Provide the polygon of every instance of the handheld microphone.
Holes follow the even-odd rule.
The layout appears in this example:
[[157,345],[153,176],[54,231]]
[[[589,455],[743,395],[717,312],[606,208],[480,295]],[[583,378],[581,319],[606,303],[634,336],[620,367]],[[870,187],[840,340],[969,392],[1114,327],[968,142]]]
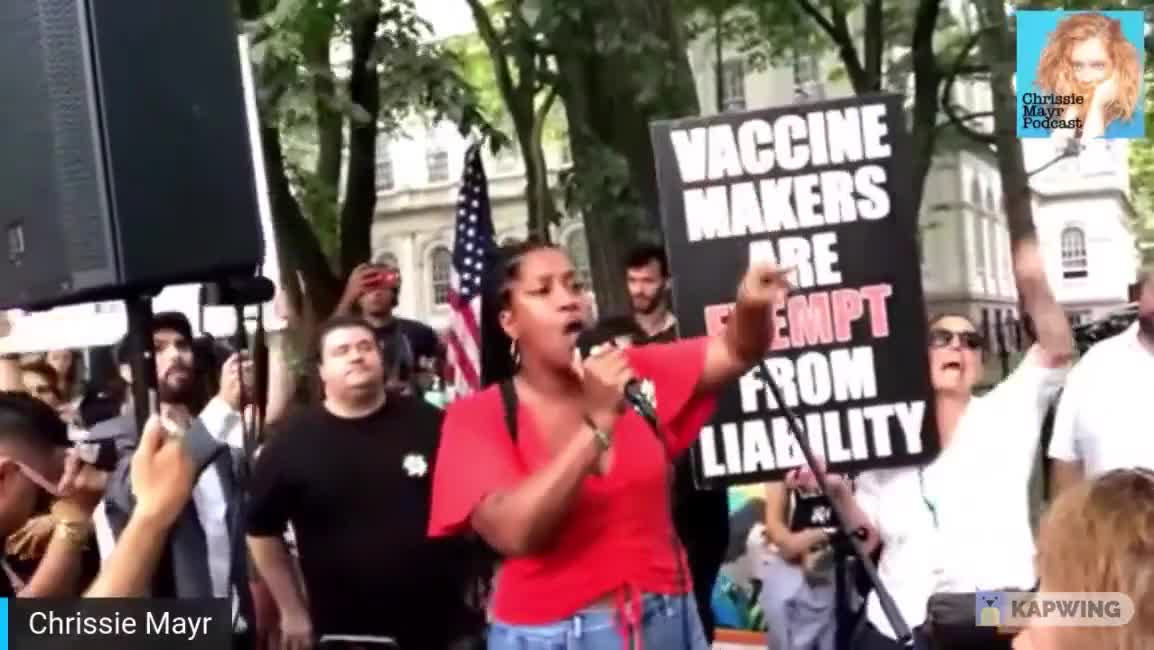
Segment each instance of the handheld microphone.
[[[584,330],[578,337],[577,346],[582,359],[588,358],[594,348],[604,345],[620,346],[618,339],[629,339],[628,333],[617,333],[604,329]],[[641,382],[636,379],[631,379],[625,386],[623,390],[625,399],[636,412],[655,427],[657,423],[657,415],[655,407],[641,389]]]

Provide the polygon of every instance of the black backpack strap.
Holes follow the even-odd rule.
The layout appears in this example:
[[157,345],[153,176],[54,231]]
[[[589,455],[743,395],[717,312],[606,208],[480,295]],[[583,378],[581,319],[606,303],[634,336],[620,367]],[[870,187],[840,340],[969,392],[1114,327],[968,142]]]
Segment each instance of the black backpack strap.
[[502,381],[499,385],[503,404],[505,421],[507,429],[515,444],[518,438],[517,417],[517,411],[518,401],[516,392],[512,379]]

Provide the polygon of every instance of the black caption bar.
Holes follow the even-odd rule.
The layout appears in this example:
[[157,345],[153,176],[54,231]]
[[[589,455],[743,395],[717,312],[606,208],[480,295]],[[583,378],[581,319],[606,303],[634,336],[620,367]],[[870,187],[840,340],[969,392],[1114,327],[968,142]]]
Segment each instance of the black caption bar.
[[9,647],[24,650],[82,650],[86,649],[149,650],[217,650],[230,647],[232,632],[229,602],[225,599],[183,600],[151,599],[10,599],[9,604]]

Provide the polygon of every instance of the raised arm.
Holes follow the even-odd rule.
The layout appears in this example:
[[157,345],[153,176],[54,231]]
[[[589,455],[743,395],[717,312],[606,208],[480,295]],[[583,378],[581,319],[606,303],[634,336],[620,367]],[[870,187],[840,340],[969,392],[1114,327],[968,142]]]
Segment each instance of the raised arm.
[[265,424],[273,424],[283,420],[287,411],[297,387],[297,377],[289,365],[285,349],[285,339],[283,334],[270,338],[268,361],[268,397],[265,412]]
[[1039,347],[1042,353],[1041,365],[1050,368],[1058,368],[1068,365],[1074,357],[1074,339],[1066,314],[1056,300],[1048,282],[1043,260],[1037,240],[1032,235],[1013,244],[1013,267],[1016,284],[1024,309],[1034,323]]
[[1088,394],[1082,387],[1082,375],[1083,365],[1074,368],[1069,377],[1057,404],[1047,456],[1053,461],[1049,489],[1049,499],[1053,500],[1065,489],[1079,482],[1083,477],[1084,471],[1079,442],[1079,413]]
[[187,504],[198,472],[195,460],[185,447],[181,438],[154,416],[148,422],[130,461],[130,479],[135,506],[107,561],[85,596],[91,598],[126,597],[142,597],[147,595],[152,578],[168,539],[168,532]]
[[356,305],[357,301],[364,292],[364,283],[365,277],[372,269],[369,264],[361,264],[351,272],[340,300],[332,316],[343,316],[352,314]]
[[750,266],[739,286],[734,307],[722,332],[712,337],[707,347],[705,365],[696,390],[697,394],[709,394],[736,380],[762,361],[771,347],[775,306],[783,304],[789,288],[785,272],[770,264],[761,263]]

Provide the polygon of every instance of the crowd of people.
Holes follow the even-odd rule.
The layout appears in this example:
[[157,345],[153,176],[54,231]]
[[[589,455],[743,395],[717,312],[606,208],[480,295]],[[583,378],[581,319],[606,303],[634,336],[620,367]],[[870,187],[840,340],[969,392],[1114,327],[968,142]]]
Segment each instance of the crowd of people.
[[[256,400],[253,354],[202,347],[184,315],[157,313],[152,325],[158,408],[148,422],[136,422],[127,345],[116,376],[84,379],[74,351],[0,358],[0,529],[6,540],[0,596],[227,598],[232,604],[235,648],[389,647],[410,650],[550,648],[708,648],[713,641],[712,591],[730,539],[726,493],[695,488],[687,450],[710,417],[717,394],[769,354],[775,308],[790,290],[787,272],[757,264],[735,281],[735,307],[722,334],[682,339],[670,301],[671,273],[662,246],[637,247],[622,270],[632,312],[591,323],[574,262],[558,247],[529,241],[502,249],[483,326],[486,347],[504,353],[506,371],[481,390],[442,406],[438,399],[444,348],[430,326],[394,314],[402,281],[396,269],[368,264],[353,271],[335,314],[317,329],[313,350],[319,389],[308,396],[276,344],[268,354],[267,395]],[[1069,323],[1049,287],[1036,241],[1024,240],[1013,247],[1015,277],[1032,342],[1015,371],[989,392],[977,395],[988,345],[981,331],[966,314],[936,314],[928,320],[930,372],[942,452],[926,465],[830,476],[822,487],[805,468],[766,488],[761,598],[771,650],[832,650],[840,628],[860,650],[901,648],[877,597],[865,583],[850,596],[856,619],[836,615],[831,577],[834,536],[828,520],[802,514],[833,498],[879,564],[879,574],[921,647],[1136,650],[1154,647],[1154,422],[1144,410],[1154,375],[1154,273],[1141,279],[1137,322],[1122,334],[1098,344],[1076,364]],[[1134,619],[1123,628],[977,628],[972,594],[995,589],[1127,593],[1136,605]],[[1050,502],[1036,538],[1031,526],[1028,486],[1042,440],[1043,420],[1054,405]],[[653,414],[627,407],[622,388],[636,378],[652,393]],[[101,464],[74,442],[94,441],[111,459]]]

